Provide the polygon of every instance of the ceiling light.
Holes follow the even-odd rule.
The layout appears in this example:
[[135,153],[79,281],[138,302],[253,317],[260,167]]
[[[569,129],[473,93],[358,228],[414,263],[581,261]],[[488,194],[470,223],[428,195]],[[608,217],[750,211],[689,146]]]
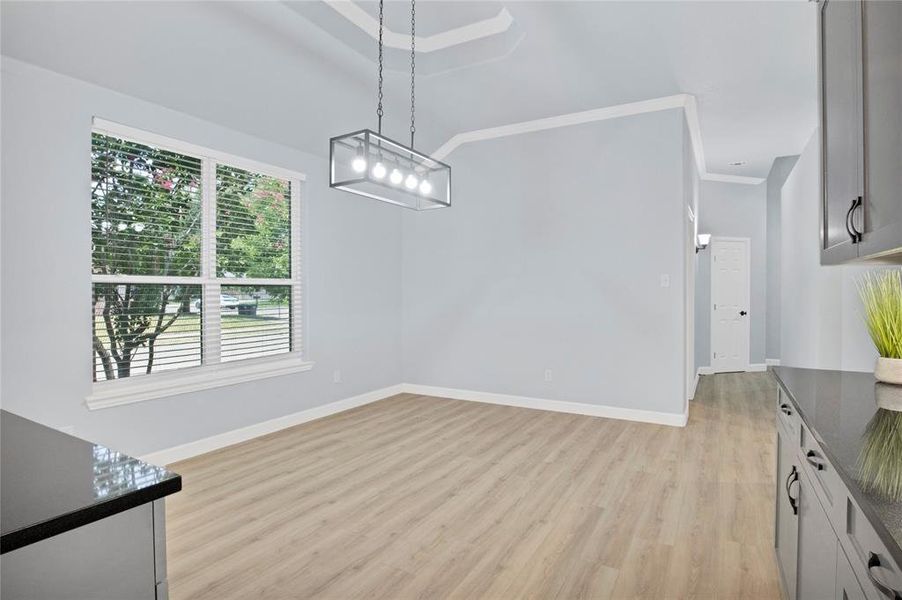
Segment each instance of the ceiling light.
[[[415,119],[415,0],[411,0],[411,75],[410,146],[405,145],[382,135],[383,99],[383,22],[384,0],[379,1],[379,23],[377,131],[366,129],[331,138],[330,143],[330,187],[412,209],[419,210],[447,207],[451,205],[451,166],[414,149]],[[387,169],[382,158],[394,166],[386,179]]]
[[359,144],[356,155],[352,162],[352,167],[353,171],[357,173],[363,173],[366,169],[366,161],[363,154],[363,146]]

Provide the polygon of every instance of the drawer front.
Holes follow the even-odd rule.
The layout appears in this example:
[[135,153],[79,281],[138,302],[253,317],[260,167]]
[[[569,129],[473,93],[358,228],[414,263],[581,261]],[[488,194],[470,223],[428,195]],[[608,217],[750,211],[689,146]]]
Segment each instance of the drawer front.
[[801,422],[797,412],[794,406],[791,402],[782,388],[778,387],[778,391],[776,407],[777,413],[777,422],[783,426],[789,440],[797,443],[799,438],[799,425]]
[[847,493],[845,486],[832,464],[827,460],[826,456],[806,425],[802,423],[800,430],[799,451],[799,460],[803,470],[808,473],[815,493],[821,502],[834,527],[838,530],[842,527]]
[[895,600],[902,597],[902,570],[893,561],[878,535],[852,498],[848,497],[845,502],[845,524],[840,532],[840,541],[852,568],[868,600]]

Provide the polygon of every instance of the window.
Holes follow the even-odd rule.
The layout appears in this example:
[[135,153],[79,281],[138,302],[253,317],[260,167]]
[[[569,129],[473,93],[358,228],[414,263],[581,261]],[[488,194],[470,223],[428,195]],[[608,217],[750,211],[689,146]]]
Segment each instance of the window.
[[96,385],[88,406],[117,404],[310,367],[301,360],[300,187],[303,176],[95,119],[91,145],[92,311],[92,377]]

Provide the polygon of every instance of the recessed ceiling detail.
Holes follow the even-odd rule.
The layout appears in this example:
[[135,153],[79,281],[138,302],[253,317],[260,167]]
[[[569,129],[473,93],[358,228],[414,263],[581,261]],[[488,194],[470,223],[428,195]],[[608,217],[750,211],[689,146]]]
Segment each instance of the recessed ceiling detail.
[[[503,33],[509,30],[514,19],[506,8],[502,8],[495,16],[428,36],[416,36],[417,53],[430,53]],[[351,0],[324,0],[328,6],[359,28],[375,40],[378,40],[379,21]],[[383,41],[387,48],[405,49],[409,47],[410,37],[408,33],[394,31],[385,26]]]
[[[508,57],[523,39],[525,33],[507,7],[494,4],[432,1],[423,3],[417,8],[418,32],[423,31],[416,36],[417,73],[427,77]],[[314,2],[285,1],[283,5],[357,53],[371,61],[378,36],[379,22],[375,4],[352,0],[325,0]],[[409,60],[410,30],[409,4],[404,10],[405,3],[390,2],[385,7],[383,39],[386,71],[406,72]]]

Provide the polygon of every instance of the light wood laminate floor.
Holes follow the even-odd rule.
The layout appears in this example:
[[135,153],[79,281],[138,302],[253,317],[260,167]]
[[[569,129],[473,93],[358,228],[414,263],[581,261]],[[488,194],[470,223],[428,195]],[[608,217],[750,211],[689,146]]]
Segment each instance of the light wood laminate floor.
[[685,429],[411,395],[401,395],[172,465],[183,476],[184,490],[167,501],[170,594],[173,599],[411,598],[779,598],[777,571],[773,556],[774,386],[768,373],[711,375],[702,379]]

